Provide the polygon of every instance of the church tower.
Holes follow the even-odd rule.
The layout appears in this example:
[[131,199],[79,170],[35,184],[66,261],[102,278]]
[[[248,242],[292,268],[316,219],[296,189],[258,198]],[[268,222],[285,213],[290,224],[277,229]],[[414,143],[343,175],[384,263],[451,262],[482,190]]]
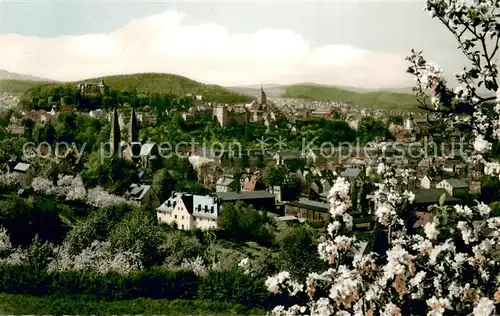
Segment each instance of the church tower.
[[267,97],[265,91],[264,93],[263,85],[261,85],[261,100],[260,104],[263,105],[267,105]]
[[131,154],[132,159],[135,159],[139,157],[141,149],[141,144],[139,141],[139,126],[135,109],[135,107],[132,107],[131,118],[130,116],[129,133],[129,150],[128,154]]
[[115,105],[111,122],[111,127],[110,142],[111,148],[110,148],[113,155],[119,155],[120,153],[120,147],[121,139],[120,130],[119,119],[117,109]]
[[132,107],[129,129],[129,140],[131,144],[135,143],[139,141],[139,128],[135,107]]

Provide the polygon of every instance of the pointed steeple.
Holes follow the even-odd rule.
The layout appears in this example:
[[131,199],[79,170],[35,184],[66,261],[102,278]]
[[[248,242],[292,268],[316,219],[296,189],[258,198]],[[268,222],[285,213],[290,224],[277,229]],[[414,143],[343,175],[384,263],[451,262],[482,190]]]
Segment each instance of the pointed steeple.
[[120,132],[119,118],[116,106],[115,105],[111,122],[111,131],[110,138],[111,152],[115,155],[119,154],[120,150],[121,137]]
[[139,128],[135,107],[132,107],[129,129],[129,140],[131,144],[135,143],[139,141]]
[[260,101],[261,105],[266,105],[267,103],[267,98],[266,93],[265,93],[263,88],[263,84],[261,82],[261,99]]

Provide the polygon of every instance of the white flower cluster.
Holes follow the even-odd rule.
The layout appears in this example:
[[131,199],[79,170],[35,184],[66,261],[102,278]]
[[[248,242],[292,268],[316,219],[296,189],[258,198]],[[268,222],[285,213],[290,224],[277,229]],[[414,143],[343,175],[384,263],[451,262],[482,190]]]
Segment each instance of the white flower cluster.
[[[500,176],[500,163],[485,158],[492,149],[494,140],[500,141],[500,89],[498,80],[497,55],[499,49],[500,29],[500,6],[497,0],[426,0],[425,9],[434,17],[438,18],[456,38],[463,53],[471,62],[471,66],[465,67],[463,71],[454,75],[460,84],[455,89],[448,89],[440,68],[434,64],[425,61],[421,54],[414,51],[407,59],[412,63],[410,69],[419,85],[417,91],[422,92],[429,88],[434,92],[431,96],[431,103],[438,109],[442,109],[441,101],[446,100],[446,108],[453,108],[459,103],[461,110],[471,120],[467,121],[472,124],[474,140],[472,145],[478,160],[486,166],[486,171],[491,175]],[[496,95],[496,97],[479,97],[477,87],[483,87]],[[486,101],[493,101],[497,103],[492,113],[488,107],[484,107]]]
[[[357,243],[354,236],[337,234],[341,232],[347,232],[351,229],[342,219],[347,211],[344,205],[349,205],[349,187],[342,178],[338,178],[331,193],[332,211],[333,219],[328,229],[330,237],[318,246],[320,257],[331,264],[338,264],[320,274],[311,273],[306,282],[306,293],[310,299],[306,305],[287,308],[278,305],[270,314],[277,315],[301,315],[306,313],[312,315],[372,315],[375,311],[382,315],[407,315],[417,311],[407,310],[402,302],[409,299],[422,301],[428,308],[427,315],[443,315],[444,311],[465,312],[454,308],[461,307],[477,315],[491,316],[496,305],[500,303],[500,278],[497,277],[500,265],[495,258],[500,252],[500,218],[490,217],[491,211],[487,205],[479,202],[476,207],[460,206],[453,208],[441,207],[447,216],[447,227],[442,227],[439,213],[429,222],[425,224],[423,234],[407,235],[404,226],[397,225],[401,222],[397,213],[391,215],[394,219],[387,223],[393,230],[389,248],[381,262],[379,255],[373,252],[365,253],[366,244]],[[382,192],[376,192],[371,198],[383,200],[387,203],[411,199],[412,195],[407,192],[401,195],[394,191],[399,182],[383,180]],[[266,286],[271,293],[283,293],[285,288],[299,288],[290,283],[288,272],[282,272],[266,280]],[[386,165],[379,165],[378,171],[384,175],[389,175],[393,172]],[[471,248],[458,249],[455,243],[459,239]],[[473,278],[482,279],[484,283],[472,283],[469,278],[472,274]],[[318,297],[317,293],[329,293],[328,297]],[[442,239],[450,234],[454,234],[454,238]],[[440,234],[444,230],[448,230],[448,234]],[[485,284],[493,284],[493,290]],[[344,197],[345,201],[341,202],[340,197]]]
[[20,181],[20,175],[19,173],[9,172],[11,173],[6,173],[0,172],[0,183],[5,186],[12,186],[18,184]]
[[49,179],[42,177],[37,177],[33,179],[32,188],[38,193],[46,195],[52,195],[64,198],[67,200],[76,200],[83,201],[95,207],[103,207],[111,205],[126,203],[131,204],[137,204],[134,202],[128,200],[124,197],[117,196],[109,193],[101,187],[92,188],[87,190],[80,176],[73,176],[68,175],[64,176],[60,176],[56,184],[55,184]]
[[303,291],[303,285],[291,279],[289,272],[285,271],[279,273],[272,277],[268,277],[265,283],[268,290],[272,293],[283,293],[285,288],[291,296],[295,296],[299,292]]
[[141,258],[139,254],[128,252],[114,253],[109,242],[104,242],[94,241],[90,246],[77,255],[71,255],[68,244],[64,244],[54,249],[55,253],[53,260],[49,263],[48,272],[73,271],[91,271],[101,273],[106,273],[110,271],[116,271],[123,274],[127,274],[133,271],[143,269]]
[[[407,183],[404,176],[399,178],[389,165],[381,164],[375,170],[382,179],[377,185],[377,189],[370,197],[375,207],[374,213],[379,224],[387,228],[389,246],[386,253],[365,252],[351,232],[352,220],[346,215],[351,206],[349,184],[339,177],[330,194],[332,221],[328,227],[328,239],[322,242],[318,248],[321,258],[330,263],[330,268],[322,273],[310,273],[305,290],[310,301],[302,307],[276,307],[272,313],[278,315],[305,313],[313,315],[375,315],[398,316],[422,313],[422,306],[427,306],[427,315],[458,314],[480,316],[493,316],[500,303],[500,218],[493,217],[490,208],[481,202],[474,206],[458,206],[454,208],[443,206],[433,206],[434,219],[422,224],[423,232],[409,233],[401,216],[406,212],[405,206],[412,202],[414,195],[404,190]],[[427,94],[431,91],[431,101],[438,112],[448,111],[460,121],[473,127],[473,154],[466,157],[471,162],[483,163],[488,174],[500,176],[500,163],[488,157],[493,147],[493,143],[500,140],[500,93],[495,53],[499,52],[500,2],[496,0],[426,0],[426,10],[441,21],[459,42],[459,47],[472,64],[456,76],[460,85],[454,89],[449,89],[441,68],[425,60],[420,52],[413,51],[407,59],[411,64],[408,71],[414,75],[418,85],[416,93],[422,103],[427,101]],[[282,293],[281,286],[288,283],[288,274],[282,273],[269,279],[266,285],[272,293]],[[497,95],[482,97],[478,96],[478,87],[483,87]],[[412,310],[410,299],[419,301],[418,310]],[[498,102],[492,112],[486,101]]]
[[207,275],[209,273],[215,271],[221,271],[221,269],[220,265],[216,262],[214,262],[210,265],[206,265],[202,257],[198,256],[196,258],[192,258],[190,259],[184,258],[182,263],[181,264],[180,268],[184,270],[193,271],[196,275],[201,276]]
[[12,246],[10,238],[7,231],[4,227],[0,227],[0,253],[1,253],[12,250]]
[[242,268],[245,274],[250,274],[250,259],[248,258],[244,258],[239,262],[238,267]]

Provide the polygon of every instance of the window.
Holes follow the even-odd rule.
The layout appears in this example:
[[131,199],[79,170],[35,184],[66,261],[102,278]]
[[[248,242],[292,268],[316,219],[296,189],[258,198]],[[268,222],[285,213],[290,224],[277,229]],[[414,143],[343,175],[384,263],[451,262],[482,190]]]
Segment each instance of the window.
[[177,219],[177,215],[174,215],[174,218]]
[[182,216],[182,220],[184,220],[184,216]]
[[184,225],[182,225],[182,229],[184,229]]

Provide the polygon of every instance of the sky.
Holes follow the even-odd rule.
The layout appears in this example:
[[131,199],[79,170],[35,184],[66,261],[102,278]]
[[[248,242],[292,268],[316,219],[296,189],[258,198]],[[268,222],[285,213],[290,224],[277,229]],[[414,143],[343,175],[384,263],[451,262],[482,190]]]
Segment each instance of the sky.
[[377,2],[373,1],[233,1],[229,2],[213,1],[84,1],[36,1],[0,0],[0,69],[62,81],[70,81],[115,74],[150,72],[179,74],[202,82],[230,86],[266,83],[288,84],[304,82],[365,88],[392,88],[413,86],[413,78],[405,72],[407,65],[405,58],[412,48],[423,50],[427,59],[437,63],[449,74],[461,70],[465,60],[457,50],[453,37],[439,21],[431,19],[428,13],[423,10],[423,2],[414,0]]

